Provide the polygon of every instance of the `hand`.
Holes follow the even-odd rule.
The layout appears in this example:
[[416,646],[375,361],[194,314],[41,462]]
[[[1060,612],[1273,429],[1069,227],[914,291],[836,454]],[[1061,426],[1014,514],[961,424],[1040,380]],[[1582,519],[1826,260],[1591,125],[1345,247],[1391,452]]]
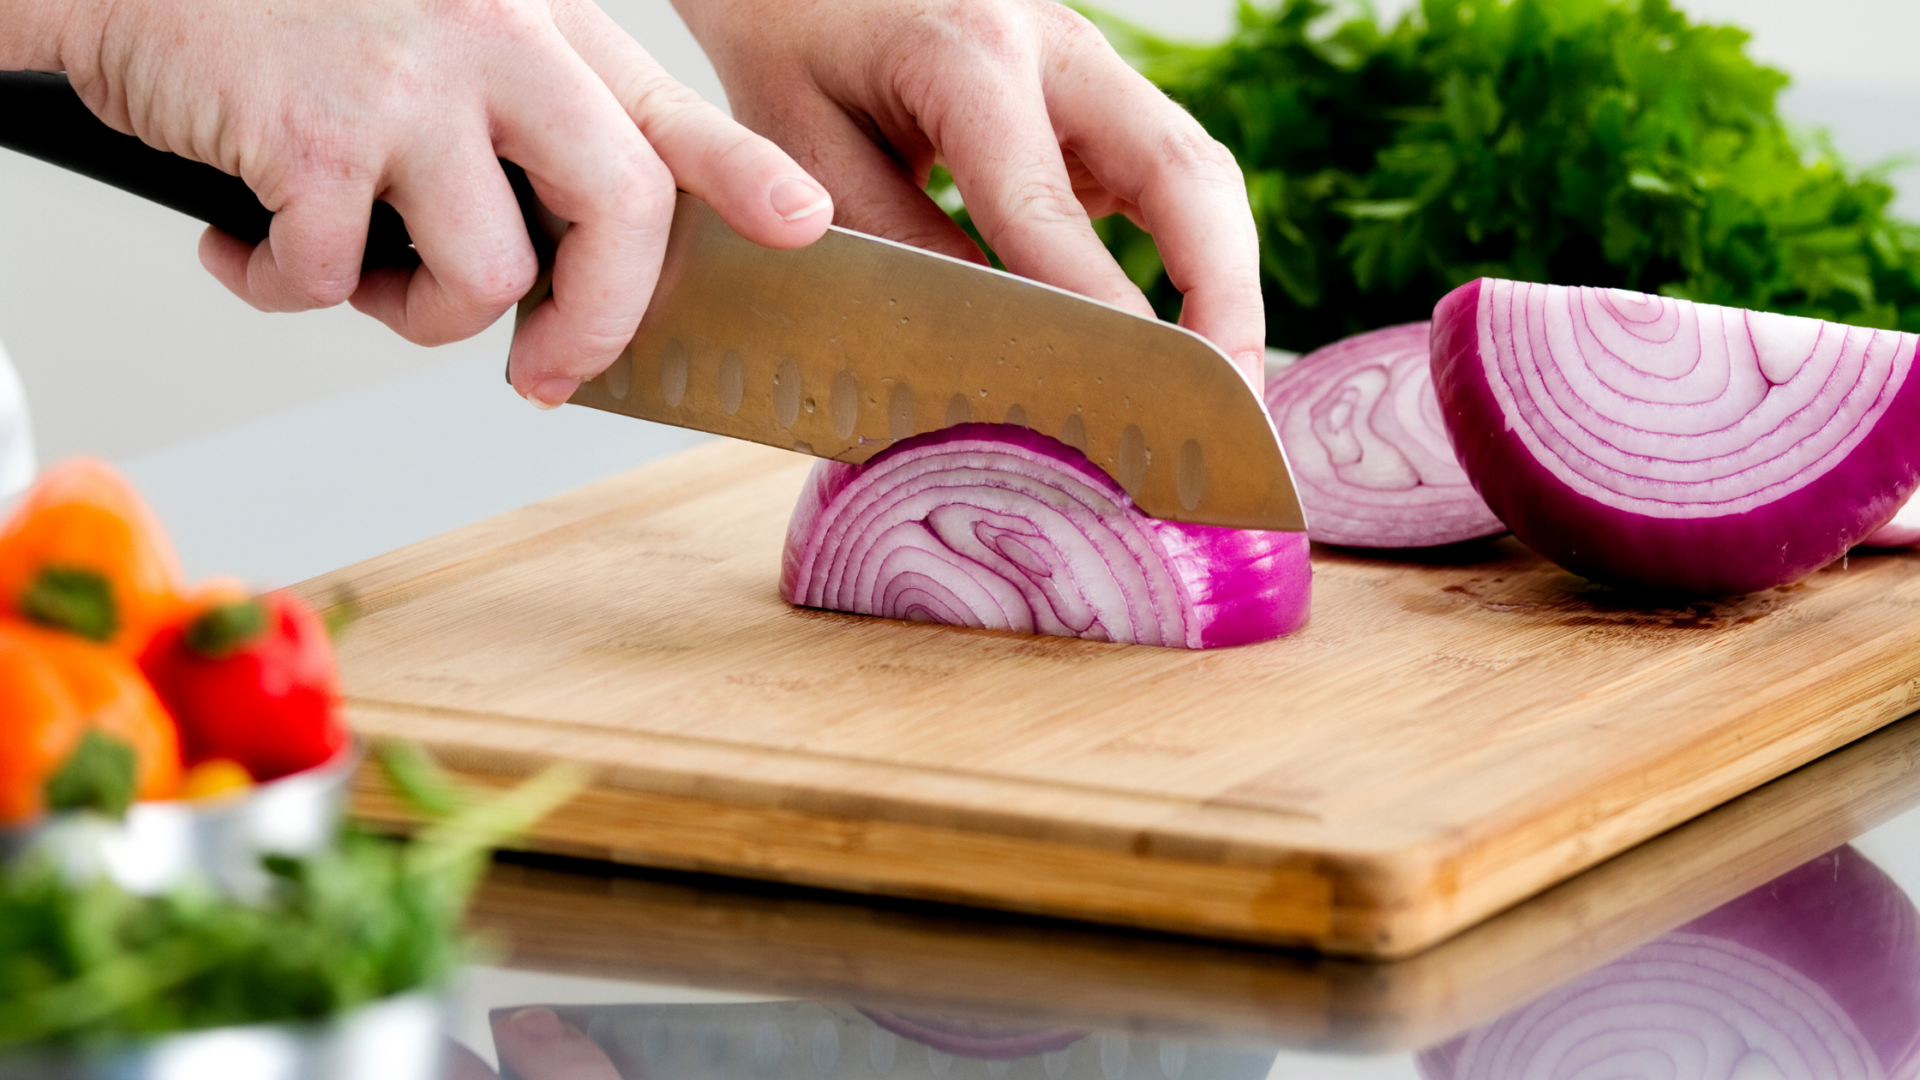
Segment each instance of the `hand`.
[[[559,1019],[552,1010],[538,1006],[521,1009],[496,1019],[493,1025],[495,1045],[502,1063],[527,1080],[621,1080],[621,1075],[606,1054],[580,1031]],[[455,1044],[450,1046],[445,1080],[498,1080],[497,1074],[467,1048]]]
[[978,261],[982,255],[922,191],[935,161],[949,168],[984,239],[1013,271],[1151,316],[1151,308],[1095,237],[1089,219],[1120,211],[1155,236],[1172,282],[1185,296],[1181,323],[1217,343],[1259,386],[1266,328],[1258,278],[1258,242],[1240,171],[1229,151],[1121,59],[1085,19],[1053,0],[674,0],[713,60],[738,118],[783,146],[835,195],[837,224]]
[[[201,239],[201,261],[230,290],[264,310],[298,310],[349,301],[416,343],[438,345],[487,328],[532,286],[538,267],[499,157],[524,166],[542,203],[571,224],[555,255],[554,296],[535,311],[515,342],[510,368],[514,388],[540,405],[555,406],[611,362],[632,336],[657,279],[677,183],[706,200],[739,232],[769,247],[801,246],[817,238],[830,222],[830,198],[793,160],[675,82],[589,0],[274,0],[0,0],[0,51],[25,66],[65,69],[88,106],[119,131],[242,177],[274,215],[268,240],[254,247],[212,229]],[[371,202],[390,201],[406,221],[422,263],[417,269],[359,273]]]

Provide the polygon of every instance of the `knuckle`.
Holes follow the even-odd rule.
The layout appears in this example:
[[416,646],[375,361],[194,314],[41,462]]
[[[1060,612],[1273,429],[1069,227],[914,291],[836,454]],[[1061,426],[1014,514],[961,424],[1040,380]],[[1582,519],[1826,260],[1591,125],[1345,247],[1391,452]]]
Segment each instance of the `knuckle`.
[[684,84],[661,71],[636,79],[622,97],[628,113],[644,126],[650,117],[667,117],[692,109],[706,108],[718,112],[712,105]]
[[1031,26],[1025,15],[1008,4],[992,0],[949,0],[944,4],[924,12],[917,24],[921,30],[910,44],[909,57],[930,45],[943,52],[954,50],[971,57],[975,63],[994,68],[1019,66],[1029,60],[1034,50],[1034,37]]
[[1113,52],[1106,38],[1092,22],[1079,12],[1062,3],[1042,4],[1041,13],[1046,22],[1046,29],[1054,44],[1072,49],[1093,48],[1103,52]]
[[511,254],[503,254],[468,265],[436,271],[436,277],[455,307],[464,313],[479,317],[496,314],[521,298],[530,289],[537,274],[537,268],[530,249]]
[[1051,175],[1028,175],[1016,180],[1008,189],[1004,211],[1013,219],[1045,225],[1084,222],[1086,218],[1085,210],[1070,186],[1063,185],[1058,178]]
[[1162,136],[1159,147],[1159,159],[1164,169],[1178,175],[1191,177],[1213,184],[1243,186],[1244,182],[1239,162],[1225,145],[1211,137],[1198,123],[1183,115],[1182,120]]

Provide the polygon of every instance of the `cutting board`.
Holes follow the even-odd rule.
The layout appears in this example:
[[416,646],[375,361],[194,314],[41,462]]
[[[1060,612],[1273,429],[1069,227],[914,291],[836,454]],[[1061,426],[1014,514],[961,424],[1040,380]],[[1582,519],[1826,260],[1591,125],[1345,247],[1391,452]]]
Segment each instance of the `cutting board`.
[[[812,460],[779,450],[720,442],[321,577],[300,587],[316,603],[352,595],[361,617],[340,645],[350,719],[365,736],[418,739],[459,772],[498,783],[558,759],[587,763],[597,777],[590,791],[541,825],[530,846],[559,853],[1025,911],[1383,958],[1407,955],[1913,710],[1920,701],[1920,556],[1857,556],[1792,587],[1684,607],[1653,607],[1581,581],[1502,539],[1418,562],[1316,550],[1312,623],[1281,641],[1211,653],[1026,637],[789,608],[775,591],[786,518]],[[370,819],[400,821],[406,813],[368,777],[358,805]]]
[[1410,959],[1380,963],[1113,930],[940,906],[881,901],[778,886],[716,887],[713,877],[607,867],[604,863],[521,855],[496,860],[477,894],[469,922],[506,948],[511,967],[631,983],[693,987],[761,997],[851,1000],[908,1012],[980,1017],[1036,1025],[1123,1030],[1138,1036],[1262,1041],[1346,1053],[1401,1053],[1445,1042],[1526,1004],[1920,805],[1920,716],[1910,716],[1600,864]]

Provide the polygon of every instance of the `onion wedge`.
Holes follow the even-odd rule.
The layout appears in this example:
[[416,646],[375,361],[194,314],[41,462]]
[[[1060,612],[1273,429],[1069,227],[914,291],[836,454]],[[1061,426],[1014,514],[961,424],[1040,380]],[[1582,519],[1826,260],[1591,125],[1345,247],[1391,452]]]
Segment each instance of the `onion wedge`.
[[1306,534],[1227,529],[1157,520],[1138,511],[1119,485],[1072,447],[1017,425],[963,424],[906,439],[859,466],[823,460],[815,466],[791,519],[783,559],[781,594],[795,605],[926,622],[1160,646],[1211,648],[1268,640],[1296,629],[1307,620],[1310,579]]
[[1920,482],[1920,380],[1913,377],[1916,335],[1701,304],[1616,290],[1559,287],[1482,278],[1448,294],[1434,310],[1432,353],[1436,392],[1460,462],[1491,509],[1534,551],[1574,572],[1609,584],[1702,596],[1750,592],[1797,581],[1839,557],[1888,520]]
[[1496,535],[1507,530],[1472,487],[1449,442],[1434,393],[1430,359],[1430,324],[1422,322],[1369,331],[1318,349],[1269,377],[1264,398],[1287,455],[1313,541],[1366,548],[1413,548],[1449,544]]

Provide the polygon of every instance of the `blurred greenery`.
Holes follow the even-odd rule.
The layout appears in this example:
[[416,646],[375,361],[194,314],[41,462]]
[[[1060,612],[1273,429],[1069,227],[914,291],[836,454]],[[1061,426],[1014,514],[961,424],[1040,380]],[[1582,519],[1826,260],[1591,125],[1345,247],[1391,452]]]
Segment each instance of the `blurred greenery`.
[[[1920,229],[1888,214],[1893,191],[1880,171],[1849,170],[1822,139],[1795,136],[1775,108],[1788,76],[1749,59],[1743,30],[1694,23],[1665,0],[1427,0],[1389,27],[1359,7],[1337,8],[1320,0],[1285,0],[1274,8],[1242,3],[1236,33],[1214,46],[1175,43],[1083,6],[1124,57],[1186,107],[1240,161],[1260,235],[1270,343],[1301,351],[1364,329],[1425,318],[1445,291],[1479,276],[1636,289],[1702,301],[1920,331]],[[1149,236],[1118,216],[1095,223],[1107,245],[1165,318],[1180,309]]]
[[519,833],[579,788],[579,776],[567,770],[551,770],[500,796],[479,796],[456,785],[415,748],[394,744],[378,757],[392,782],[427,824],[408,842],[348,828],[334,847],[308,858],[266,860],[276,886],[264,903],[242,903],[198,883],[153,898],[131,895],[104,878],[74,885],[53,857],[29,858],[0,870],[0,1050],[25,1044],[110,1042],[155,1033],[239,1024],[319,1019],[386,996],[444,984],[467,951],[460,919],[493,845]]

